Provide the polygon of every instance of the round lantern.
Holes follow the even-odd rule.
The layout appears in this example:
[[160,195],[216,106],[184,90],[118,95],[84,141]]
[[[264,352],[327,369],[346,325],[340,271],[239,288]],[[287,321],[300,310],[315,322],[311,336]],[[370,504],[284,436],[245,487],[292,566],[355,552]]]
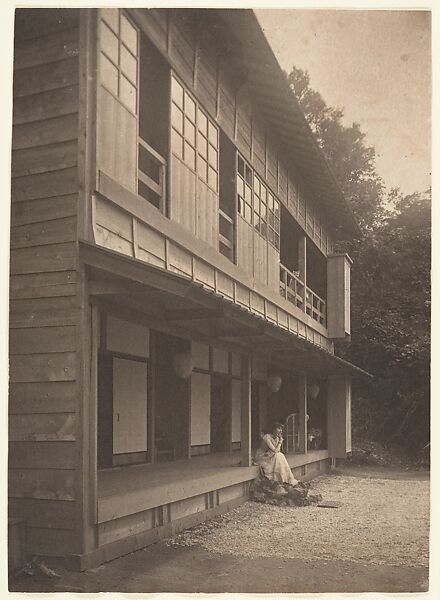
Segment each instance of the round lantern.
[[320,389],[319,385],[315,383],[315,384],[310,385],[308,388],[308,394],[312,400],[316,399],[319,393]]
[[282,378],[280,374],[277,373],[273,373],[268,375],[267,381],[267,385],[270,391],[277,393],[280,389],[282,382]]
[[194,364],[193,358],[191,352],[180,352],[175,354],[173,358],[173,367],[176,374],[179,378],[185,379],[189,378],[193,370]]

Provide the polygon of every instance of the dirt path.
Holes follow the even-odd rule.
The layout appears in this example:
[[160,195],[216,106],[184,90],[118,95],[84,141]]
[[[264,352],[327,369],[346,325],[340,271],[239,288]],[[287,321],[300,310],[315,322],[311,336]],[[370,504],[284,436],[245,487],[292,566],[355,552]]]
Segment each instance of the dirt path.
[[320,477],[312,482],[312,492],[320,492],[325,499],[339,501],[342,507],[336,509],[324,509],[315,506],[284,508],[249,502],[220,518],[187,531],[165,543],[160,543],[82,574],[63,572],[59,580],[19,579],[12,588],[17,591],[54,591],[187,592],[291,593],[296,592],[353,592],[368,591],[395,592],[426,591],[428,578],[429,485],[426,474],[396,471],[351,468],[338,474]]

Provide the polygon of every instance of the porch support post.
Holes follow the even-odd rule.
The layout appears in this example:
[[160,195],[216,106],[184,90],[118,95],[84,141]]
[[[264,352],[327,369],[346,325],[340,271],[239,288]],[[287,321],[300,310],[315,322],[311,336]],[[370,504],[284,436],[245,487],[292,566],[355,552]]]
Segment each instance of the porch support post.
[[298,269],[300,274],[300,278],[304,284],[304,287],[302,295],[303,303],[303,311],[306,312],[306,294],[307,278],[306,274],[307,266],[307,251],[306,247],[307,243],[307,239],[305,235],[299,238],[298,245]]
[[307,453],[307,375],[303,372],[299,374],[298,388],[299,410],[299,452],[303,454]]
[[147,453],[149,462],[156,463],[155,427],[156,397],[156,380],[158,364],[157,363],[156,338],[154,330],[150,330],[150,349],[148,386],[147,409]]
[[242,355],[241,360],[241,445],[241,466],[249,467],[252,463],[251,454],[251,360],[250,356]]
[[347,453],[351,451],[351,377],[344,375],[332,375],[328,378],[327,387],[328,405],[327,412],[328,449],[330,458],[345,458]]

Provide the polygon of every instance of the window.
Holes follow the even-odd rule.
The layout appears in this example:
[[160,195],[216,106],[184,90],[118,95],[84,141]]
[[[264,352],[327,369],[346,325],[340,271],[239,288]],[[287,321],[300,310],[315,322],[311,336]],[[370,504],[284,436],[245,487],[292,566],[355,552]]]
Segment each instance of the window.
[[115,96],[133,113],[137,113],[138,63],[138,32],[123,12],[115,8],[104,8],[99,10],[101,18],[99,27],[100,37],[100,77],[102,85]]
[[247,163],[239,154],[237,157],[237,185],[238,207],[238,213],[250,224],[252,224],[252,181],[253,175],[251,167]]
[[179,158],[192,170],[197,173],[198,177],[217,193],[218,187],[218,157],[219,141],[218,128],[203,111],[174,76],[172,77],[171,94],[172,98],[171,115],[171,150]]
[[278,200],[242,157],[238,154],[237,159],[237,187],[238,213],[278,250],[280,249],[280,204]]

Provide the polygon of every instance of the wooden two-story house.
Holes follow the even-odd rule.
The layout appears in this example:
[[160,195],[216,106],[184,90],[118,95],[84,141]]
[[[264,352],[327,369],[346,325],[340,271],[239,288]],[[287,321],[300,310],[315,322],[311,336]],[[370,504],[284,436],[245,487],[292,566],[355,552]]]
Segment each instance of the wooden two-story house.
[[350,337],[350,258],[334,252],[335,241],[359,235],[356,223],[252,11],[246,10],[100,9],[18,9],[15,28],[10,287],[9,513],[26,524],[27,553],[68,557],[74,568],[84,569],[129,552],[242,503],[257,472],[251,458],[262,431],[274,420],[286,422],[285,452],[297,478],[305,478],[326,470],[332,460],[350,452],[350,379],[361,370],[334,356],[333,341]]

